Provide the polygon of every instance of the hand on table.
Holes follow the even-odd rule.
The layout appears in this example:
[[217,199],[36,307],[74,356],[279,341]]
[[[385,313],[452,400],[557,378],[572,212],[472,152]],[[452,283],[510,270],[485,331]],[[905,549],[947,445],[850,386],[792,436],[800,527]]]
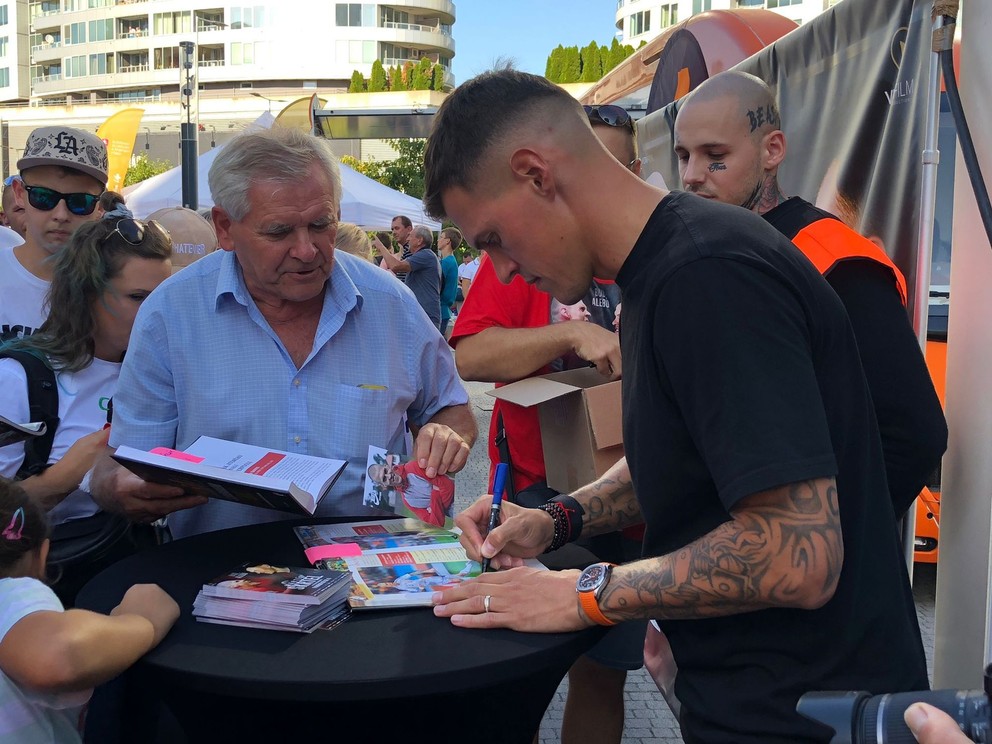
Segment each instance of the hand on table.
[[552,517],[542,510],[525,508],[504,500],[500,511],[500,524],[490,534],[486,534],[492,500],[491,495],[484,495],[455,517],[455,525],[461,529],[460,542],[471,560],[480,561],[484,558],[490,558],[492,568],[503,569],[522,566],[524,558],[533,558],[545,551],[553,538],[554,526]]
[[955,721],[946,713],[930,705],[923,703],[914,703],[904,712],[904,719],[919,744],[969,744],[973,740],[963,733]]
[[442,592],[434,594],[434,614],[439,617],[448,617],[453,625],[469,628],[506,628],[528,632],[562,632],[580,630],[594,624],[580,611],[575,586],[580,572],[576,570],[562,571],[546,571],[524,566],[503,571],[487,573]]
[[427,423],[418,430],[414,444],[413,457],[424,470],[428,478],[459,471],[465,466],[470,452],[470,446],[460,434],[445,424]]

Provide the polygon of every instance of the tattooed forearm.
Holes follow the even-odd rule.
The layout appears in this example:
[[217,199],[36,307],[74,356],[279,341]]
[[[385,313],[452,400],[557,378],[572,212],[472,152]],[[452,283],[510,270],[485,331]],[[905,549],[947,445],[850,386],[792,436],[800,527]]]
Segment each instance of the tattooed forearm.
[[640,519],[640,510],[636,500],[626,459],[624,457],[596,481],[575,491],[572,495],[584,507],[583,534],[598,534],[615,531],[629,525],[637,523]]
[[639,561],[616,569],[599,604],[611,618],[700,618],[742,613],[774,606],[817,608],[833,596],[843,563],[843,543],[835,482],[831,478],[792,484],[748,497],[733,512],[732,519],[676,552],[658,558]]

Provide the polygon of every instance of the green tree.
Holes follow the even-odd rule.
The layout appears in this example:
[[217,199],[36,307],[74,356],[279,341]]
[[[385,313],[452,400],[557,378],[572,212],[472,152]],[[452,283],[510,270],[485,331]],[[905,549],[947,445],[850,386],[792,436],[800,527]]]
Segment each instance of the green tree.
[[579,82],[581,75],[581,60],[578,48],[577,46],[564,47],[561,79],[557,82],[564,83],[572,83]]
[[400,91],[404,89],[403,77],[401,68],[397,65],[390,66],[388,75],[389,79],[389,89],[393,91]]
[[167,160],[156,160],[150,159],[144,152],[136,157],[126,172],[123,185],[128,186],[139,183],[154,176],[172,169],[174,167],[172,163]]
[[404,89],[413,91],[415,63],[411,61],[406,61],[402,68],[402,73]]
[[385,70],[380,60],[376,59],[372,65],[370,77],[368,83],[368,92],[379,92],[386,91],[388,87],[388,81]]
[[598,43],[594,41],[581,50],[580,54],[581,66],[581,71],[580,80],[583,82],[593,82],[597,81],[602,77],[603,71],[603,66]]
[[395,160],[376,160],[360,161],[350,156],[343,156],[340,161],[359,172],[392,188],[417,198],[422,198],[424,193],[423,157],[426,143],[426,139],[391,139],[385,141],[399,153]]
[[350,93],[359,93],[365,91],[365,81],[364,77],[360,71],[355,70],[352,75],[348,91]]
[[437,91],[444,91],[445,73],[445,67],[439,63],[435,63],[432,68],[432,73],[433,79],[432,86],[432,90]]
[[430,90],[432,86],[432,72],[433,62],[426,56],[421,58],[419,62],[414,69],[413,76],[413,90]]
[[560,43],[549,55],[546,66],[545,77],[552,82],[559,82],[562,71],[562,61],[564,49]]

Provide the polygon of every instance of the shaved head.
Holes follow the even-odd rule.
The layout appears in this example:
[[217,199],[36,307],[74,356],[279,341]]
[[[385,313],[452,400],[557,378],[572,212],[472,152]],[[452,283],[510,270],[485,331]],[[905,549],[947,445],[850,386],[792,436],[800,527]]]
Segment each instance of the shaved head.
[[766,83],[754,75],[737,71],[728,71],[718,74],[705,81],[688,96],[679,108],[679,113],[696,104],[709,103],[725,98],[728,105],[732,101],[736,103],[740,120],[751,135],[758,137],[781,128],[781,120],[774,93]]

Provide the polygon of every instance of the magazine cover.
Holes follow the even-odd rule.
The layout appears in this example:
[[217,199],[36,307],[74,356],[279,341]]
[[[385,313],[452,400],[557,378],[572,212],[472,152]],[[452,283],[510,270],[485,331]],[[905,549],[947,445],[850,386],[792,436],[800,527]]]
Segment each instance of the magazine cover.
[[254,599],[267,602],[283,602],[297,604],[319,604],[336,592],[347,577],[345,573],[320,569],[298,568],[246,563],[237,569],[215,579],[202,586],[202,593],[207,596],[247,599]]
[[363,552],[449,545],[458,543],[458,535],[454,532],[446,529],[430,526],[418,520],[408,518],[365,522],[302,526],[294,528],[299,540],[307,548],[328,545],[354,544]]
[[[348,602],[351,607],[358,609],[370,609],[386,607],[430,606],[433,592],[448,588],[480,574],[482,569],[477,562],[465,560],[464,552],[459,548],[452,548],[450,556],[443,550],[433,550],[425,556],[426,551],[420,551],[412,556],[408,553],[394,554],[371,554],[358,559],[348,559],[354,581]],[[407,562],[405,561],[432,558],[432,562]],[[456,560],[445,560],[446,556]]]
[[398,514],[415,518],[429,525],[437,527],[453,527],[454,481],[445,474],[430,479],[415,461],[403,462],[399,455],[388,453],[385,449],[371,446],[368,455],[363,502],[366,506],[392,511]]

